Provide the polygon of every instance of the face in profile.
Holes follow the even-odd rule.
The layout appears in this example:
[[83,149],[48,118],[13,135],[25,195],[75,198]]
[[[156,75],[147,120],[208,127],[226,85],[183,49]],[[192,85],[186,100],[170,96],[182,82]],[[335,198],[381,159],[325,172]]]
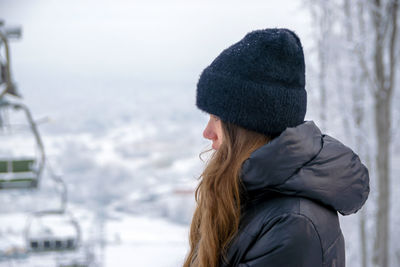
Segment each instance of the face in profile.
[[212,141],[212,147],[213,149],[218,150],[223,140],[223,133],[222,128],[221,121],[218,117],[214,115],[210,115],[209,121],[206,127],[203,132],[203,137]]

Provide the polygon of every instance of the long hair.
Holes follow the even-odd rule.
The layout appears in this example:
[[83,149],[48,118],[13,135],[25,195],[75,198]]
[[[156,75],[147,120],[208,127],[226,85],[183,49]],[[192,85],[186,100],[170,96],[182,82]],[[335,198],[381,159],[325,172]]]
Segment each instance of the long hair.
[[270,141],[272,138],[262,134],[247,130],[233,124],[222,122],[223,141],[218,150],[213,153],[200,177],[200,181],[195,193],[195,197],[197,204],[192,220],[189,237],[190,249],[183,266],[186,267],[215,267],[219,265],[221,257],[226,260],[225,254],[229,244],[233,239],[238,231],[241,213],[241,203],[243,196],[243,186],[240,179],[241,167],[245,160],[249,158],[250,154],[258,148]]

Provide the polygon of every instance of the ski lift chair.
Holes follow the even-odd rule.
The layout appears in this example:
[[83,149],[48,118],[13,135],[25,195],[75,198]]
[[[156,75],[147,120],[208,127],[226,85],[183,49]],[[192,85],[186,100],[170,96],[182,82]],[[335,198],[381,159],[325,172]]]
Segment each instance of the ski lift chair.
[[36,188],[38,184],[38,173],[36,164],[35,159],[0,159],[0,189],[13,189],[32,188]]
[[25,235],[28,251],[33,253],[40,252],[45,252],[56,251],[60,252],[65,251],[72,251],[78,248],[80,241],[80,227],[76,220],[69,214],[61,214],[57,212],[41,212],[43,213],[38,213],[31,217],[26,230]]
[[[24,104],[9,102],[0,97],[0,135],[14,135],[14,129],[31,132],[33,136],[33,140],[37,149],[38,153],[27,156],[14,156],[12,155],[0,158],[0,190],[5,189],[29,189],[37,187],[44,167],[45,156],[42,142],[35,123],[28,108]],[[9,121],[9,114],[13,112],[19,112],[22,111],[22,117],[25,117],[26,122],[25,125],[16,125]]]
[[25,237],[27,250],[31,252],[40,252],[57,251],[59,252],[76,250],[80,246],[81,232],[79,223],[73,218],[72,214],[66,212],[67,198],[67,188],[61,177],[54,174],[50,168],[49,170],[52,174],[52,179],[60,185],[60,189],[61,207],[55,210],[47,210],[34,213],[28,220],[25,230]]

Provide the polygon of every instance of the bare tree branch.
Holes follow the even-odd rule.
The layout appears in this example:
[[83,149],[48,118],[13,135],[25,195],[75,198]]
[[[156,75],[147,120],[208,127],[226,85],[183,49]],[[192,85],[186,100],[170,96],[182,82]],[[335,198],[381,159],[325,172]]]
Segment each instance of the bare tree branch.
[[[368,87],[371,94],[374,95],[375,95],[378,90],[379,86],[375,76],[371,73],[366,62],[364,54],[365,54],[364,50],[361,46],[357,45],[355,50],[358,55],[359,62],[361,67],[364,72],[371,87]],[[356,48],[359,47],[361,48]]]
[[371,94],[371,95],[375,95],[379,87],[378,84],[376,77],[372,74],[368,67],[367,62],[365,58],[366,50],[364,42],[367,37],[364,16],[364,3],[366,2],[360,1],[359,1],[357,7],[358,5],[358,23],[359,27],[360,35],[365,37],[364,39],[359,41],[355,46],[355,51],[358,55],[359,63],[364,73],[364,76],[367,78],[368,82],[371,86],[372,87],[368,87]]

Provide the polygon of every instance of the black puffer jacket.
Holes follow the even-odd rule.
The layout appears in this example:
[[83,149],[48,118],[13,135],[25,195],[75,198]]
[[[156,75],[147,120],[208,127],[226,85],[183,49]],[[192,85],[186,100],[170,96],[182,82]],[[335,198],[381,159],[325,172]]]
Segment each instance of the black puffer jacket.
[[255,151],[243,165],[242,174],[242,180],[248,192],[248,198],[243,208],[243,215],[238,235],[233,241],[227,252],[227,259],[230,263],[221,260],[221,266],[257,267],[281,267],[286,266],[305,267],[340,267],[345,266],[345,249],[344,240],[339,224],[337,212],[346,215],[354,213],[362,207],[369,195],[369,178],[368,171],[353,151],[335,139],[327,135],[323,135],[316,125],[310,120],[294,128],[288,128],[276,139]]

